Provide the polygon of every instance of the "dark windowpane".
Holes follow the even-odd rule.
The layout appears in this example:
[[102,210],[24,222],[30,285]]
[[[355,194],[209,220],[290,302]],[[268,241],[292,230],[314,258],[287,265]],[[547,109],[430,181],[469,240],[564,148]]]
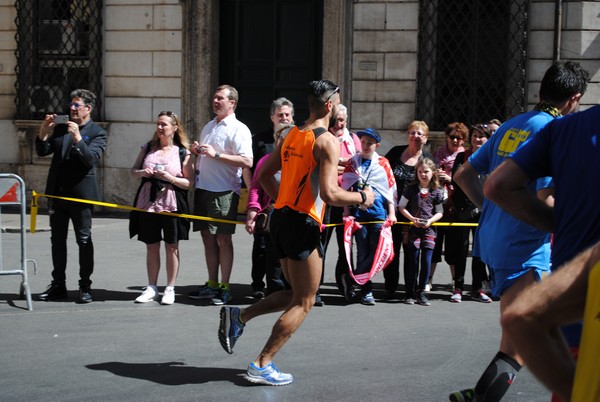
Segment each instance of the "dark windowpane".
[[15,52],[17,60],[17,96],[15,100],[17,108],[17,119],[39,119],[46,113],[63,111],[69,99],[65,99],[73,89],[84,88],[92,90],[98,97],[97,105],[94,111],[94,119],[102,118],[102,89],[101,85],[102,63],[102,0],[81,0],[76,2],[69,0],[17,0],[15,4],[17,12],[16,22],[17,28],[17,48]]
[[523,0],[484,0],[476,2],[465,0],[444,1],[428,0],[420,3],[419,61],[417,100],[417,117],[427,121],[433,129],[439,130],[452,121],[462,121],[469,124],[496,118],[504,119],[523,110],[525,106],[525,51],[527,43],[527,2]]

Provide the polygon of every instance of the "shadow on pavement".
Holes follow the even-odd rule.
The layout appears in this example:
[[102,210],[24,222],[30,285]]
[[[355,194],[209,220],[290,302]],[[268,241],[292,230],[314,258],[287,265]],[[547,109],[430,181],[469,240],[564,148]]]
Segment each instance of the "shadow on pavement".
[[145,380],[164,385],[170,385],[174,386],[188,384],[200,384],[217,381],[227,381],[240,386],[249,384],[242,377],[246,370],[209,367],[196,367],[188,366],[180,362],[146,363],[107,362],[95,364],[86,365],[87,369],[108,371],[118,376]]

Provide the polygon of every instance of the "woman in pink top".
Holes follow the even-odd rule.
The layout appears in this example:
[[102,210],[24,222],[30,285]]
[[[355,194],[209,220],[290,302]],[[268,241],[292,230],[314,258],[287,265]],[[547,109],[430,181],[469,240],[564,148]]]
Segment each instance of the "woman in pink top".
[[[187,191],[193,183],[194,173],[190,155],[188,138],[176,114],[172,112],[161,112],[158,117],[156,130],[151,140],[143,146],[131,170],[131,174],[141,181],[136,197],[135,206],[149,212],[171,212],[188,213]],[[160,304],[173,304],[175,297],[174,287],[179,267],[178,240],[188,240],[189,221],[168,215],[142,213],[138,220],[131,220],[130,235],[138,234],[138,240],[146,243],[147,255],[146,259],[147,265],[148,285],[141,295],[134,301],[138,303],[147,303],[158,298],[157,282],[160,269],[160,242],[164,239],[166,256],[167,284]]]

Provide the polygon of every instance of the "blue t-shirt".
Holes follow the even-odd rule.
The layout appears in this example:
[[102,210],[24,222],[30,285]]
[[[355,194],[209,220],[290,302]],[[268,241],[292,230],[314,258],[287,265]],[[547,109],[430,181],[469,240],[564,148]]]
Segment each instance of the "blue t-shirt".
[[[371,188],[374,193],[374,202],[372,206],[364,210],[356,207],[352,212],[358,222],[365,222],[373,220],[386,220],[388,213],[388,202],[375,188]],[[369,169],[372,159],[362,159],[361,170],[365,171]],[[355,191],[359,190],[359,185],[358,183],[352,186]]]
[[600,166],[600,106],[595,106],[584,111],[566,116],[554,121],[520,149],[511,157],[523,170],[527,176],[533,179],[543,176],[552,175],[555,185],[555,202],[553,211],[554,233],[552,256],[553,267],[557,268],[600,240],[600,207],[598,203],[599,184],[598,173]]
[[[511,269],[520,270],[525,267],[534,267],[542,269],[549,269],[550,245],[550,235],[522,222],[507,213],[491,201],[484,199],[482,212],[476,234],[477,238],[474,248],[474,255],[479,256],[482,260],[493,268],[500,269]],[[480,175],[486,175],[490,173],[523,144],[529,141],[547,124],[554,119],[550,114],[539,111],[531,111],[517,116],[504,123],[480,149],[469,158],[469,162]],[[550,179],[546,178],[530,185],[533,192],[550,186]]]

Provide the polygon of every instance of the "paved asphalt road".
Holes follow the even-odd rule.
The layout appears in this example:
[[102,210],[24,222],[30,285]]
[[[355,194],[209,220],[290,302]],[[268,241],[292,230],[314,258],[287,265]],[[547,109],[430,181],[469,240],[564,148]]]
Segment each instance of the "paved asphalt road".
[[[87,305],[74,304],[77,287],[77,254],[73,236],[70,232],[68,279],[71,300],[56,302],[34,302],[34,311],[28,313],[25,301],[18,299],[19,277],[0,276],[0,401],[415,401],[445,401],[450,391],[472,386],[497,350],[499,342],[499,303],[488,305],[465,299],[460,305],[448,302],[449,292],[443,288],[450,280],[447,264],[440,264],[434,282],[440,285],[431,295],[432,307],[410,306],[398,302],[378,302],[376,306],[346,305],[333,286],[334,258],[328,259],[322,291],[327,306],[313,309],[302,326],[277,356],[275,362],[281,369],[294,375],[294,383],[284,387],[252,386],[241,377],[248,363],[255,358],[269,335],[276,315],[260,317],[248,323],[231,356],[222,350],[217,339],[219,308],[188,299],[185,295],[207,279],[200,235],[193,232],[192,240],[181,243],[182,260],[175,305],[166,306],[155,303],[140,305],[132,303],[146,282],[144,245],[128,238],[127,220],[119,217],[96,216],[93,233],[96,255],[96,271],[93,277],[94,302]],[[37,261],[37,276],[29,269],[32,293],[41,293],[50,282],[51,258],[47,215],[38,218],[38,233],[27,235],[27,257]],[[231,304],[243,306],[250,304],[250,254],[252,239],[239,225],[235,237],[235,260],[232,280],[234,298]],[[549,394],[524,368],[507,394],[505,401],[549,401]],[[10,231],[0,236],[4,270],[18,265],[19,235]],[[0,223],[5,230],[18,227],[18,215],[0,214]],[[381,274],[375,278],[376,298],[382,295],[382,278]],[[337,248],[332,240],[329,255],[334,256]],[[162,286],[166,278],[161,271]]]

